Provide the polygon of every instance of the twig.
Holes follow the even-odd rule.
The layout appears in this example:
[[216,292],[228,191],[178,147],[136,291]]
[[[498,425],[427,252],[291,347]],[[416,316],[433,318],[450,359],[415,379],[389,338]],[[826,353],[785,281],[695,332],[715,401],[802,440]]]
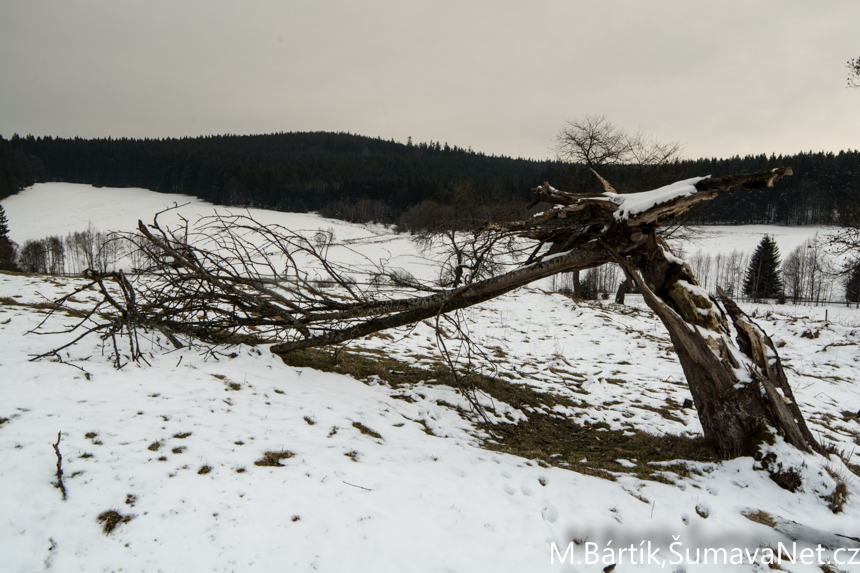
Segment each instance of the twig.
[[91,380],[91,374],[83,368],[77,365],[63,360],[61,354],[58,352],[51,353],[47,353],[43,355],[37,357],[30,361],[40,358],[53,355],[59,363],[70,366],[76,368],[80,370],[84,373],[86,380]]
[[372,491],[371,489],[361,486],[353,484],[347,482],[342,480],[343,483],[347,485],[368,491]]
[[56,473],[57,479],[56,487],[61,490],[63,502],[67,497],[67,493],[63,481],[62,458],[59,448],[62,432],[58,432],[58,438],[56,444],[52,444],[57,457],[57,469]]
[[831,343],[827,344],[822,348],[815,352],[823,352],[827,350],[828,348],[833,347],[837,347],[854,346],[858,345],[858,343],[848,342],[846,343]]

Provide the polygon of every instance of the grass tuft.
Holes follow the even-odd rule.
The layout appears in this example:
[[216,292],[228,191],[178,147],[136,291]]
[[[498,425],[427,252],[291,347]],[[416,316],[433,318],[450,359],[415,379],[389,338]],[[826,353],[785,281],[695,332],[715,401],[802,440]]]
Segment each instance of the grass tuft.
[[823,496],[823,498],[827,503],[832,513],[837,514],[842,511],[849,498],[849,491],[846,483],[841,481],[836,486],[833,492],[827,496]]
[[743,511],[742,515],[751,521],[773,528],[776,526],[776,522],[770,514],[761,510],[757,510],[755,511]]
[[802,488],[802,468],[796,468],[792,466],[784,467],[782,462],[776,462],[777,458],[776,453],[770,452],[761,459],[760,463],[761,469],[767,471],[771,480],[775,482],[780,487],[793,493]]
[[357,429],[363,434],[368,435],[374,438],[379,439],[385,439],[381,435],[368,427],[364,425],[359,422],[353,422],[352,426]]
[[293,457],[295,454],[292,452],[283,450],[285,451],[268,451],[264,453],[262,458],[254,462],[254,465],[265,467],[285,467],[279,461]]
[[109,510],[104,512],[97,517],[97,521],[103,524],[103,532],[107,535],[111,533],[120,523],[127,523],[134,517],[130,515],[124,516],[115,510]]

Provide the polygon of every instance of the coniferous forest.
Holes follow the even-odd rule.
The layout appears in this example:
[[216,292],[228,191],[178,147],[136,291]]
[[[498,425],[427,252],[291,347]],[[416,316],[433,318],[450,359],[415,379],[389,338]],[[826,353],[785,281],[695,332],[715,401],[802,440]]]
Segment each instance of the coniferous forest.
[[[568,191],[595,189],[596,181],[583,165],[488,155],[439,142],[405,144],[346,133],[312,132],[245,136],[229,135],[174,139],[69,139],[49,137],[0,137],[0,199],[36,182],[61,181],[108,187],[140,187],[160,192],[189,194],[219,205],[258,207],[286,211],[319,211],[326,216],[355,221],[397,222],[405,213],[428,201],[443,205],[523,205],[531,199],[530,190],[544,181]],[[657,167],[629,165],[603,167],[603,174],[621,193],[647,189],[692,176],[760,171],[784,165],[792,166],[795,175],[782,181],[776,188],[755,192],[730,192],[690,213],[688,222],[702,224],[786,224],[795,225],[838,224],[842,216],[860,205],[860,151],[842,151],[838,153],[801,153],[790,156],[759,156],[688,160]]]

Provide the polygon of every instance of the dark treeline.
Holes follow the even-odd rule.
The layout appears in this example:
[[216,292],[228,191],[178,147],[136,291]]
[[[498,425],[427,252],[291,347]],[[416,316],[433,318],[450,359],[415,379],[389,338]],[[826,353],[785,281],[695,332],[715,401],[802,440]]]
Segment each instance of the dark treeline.
[[348,134],[320,133],[287,133],[253,136],[219,136],[160,140],[110,139],[14,138],[2,144],[17,167],[9,170],[16,180],[5,187],[4,196],[33,181],[63,181],[109,187],[140,187],[160,192],[189,194],[216,204],[300,212],[317,210],[342,219],[394,221],[409,207],[428,199],[448,204],[466,193],[472,201],[527,201],[546,167],[542,162],[490,156],[436,142],[412,145]]
[[761,171],[787,165],[792,167],[795,176],[782,180],[775,188],[754,192],[739,190],[725,194],[709,204],[703,204],[691,214],[690,221],[697,223],[813,225],[846,223],[844,217],[860,206],[860,152],[848,150],[837,153],[800,153],[790,156],[760,156],[719,160],[707,160],[687,161],[682,164],[685,178],[705,173],[716,176],[733,173]]
[[[580,165],[490,156],[438,142],[407,144],[344,133],[313,132],[244,136],[230,135],[175,139],[69,139],[31,136],[0,139],[0,199],[36,182],[61,181],[108,187],[140,187],[164,193],[185,193],[216,204],[301,212],[315,210],[324,215],[345,220],[391,222],[416,219],[414,209],[429,202],[442,205],[514,205],[530,201],[530,189],[544,181],[571,191],[595,187],[590,173]],[[802,153],[791,156],[761,156],[690,160],[659,167],[621,166],[601,168],[620,192],[642,190],[687,177],[757,171],[790,164],[796,174],[768,191],[728,193],[691,213],[689,223],[748,223],[805,225],[838,223],[841,215],[860,204],[860,151],[837,153]]]

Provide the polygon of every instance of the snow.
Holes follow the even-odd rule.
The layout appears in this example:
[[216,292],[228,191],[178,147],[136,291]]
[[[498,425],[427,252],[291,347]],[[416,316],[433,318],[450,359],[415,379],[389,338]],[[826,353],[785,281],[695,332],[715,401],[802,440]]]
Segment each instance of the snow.
[[83,231],[91,224],[96,230],[128,232],[136,230],[140,219],[146,224],[151,223],[155,214],[178,205],[179,207],[159,216],[159,223],[163,226],[176,225],[182,216],[193,223],[201,217],[214,215],[248,215],[264,225],[279,225],[310,237],[319,230],[332,230],[342,259],[357,265],[362,257],[374,262],[384,261],[388,269],[403,269],[420,280],[433,280],[438,278],[438,268],[421,254],[408,235],[394,235],[385,227],[377,225],[361,225],[320,217],[311,213],[288,213],[254,209],[218,207],[193,197],[175,194],[164,194],[138,188],[115,189],[68,183],[44,183],[35,185],[5,199],[1,202],[7,214],[10,238],[21,246],[26,240],[36,240],[51,235],[65,236],[69,232]]
[[[54,340],[25,334],[42,316],[37,310],[9,305],[0,308],[0,337],[5,347],[0,403],[7,421],[0,429],[0,510],[6,518],[0,525],[0,547],[10,571],[28,571],[49,566],[58,570],[156,569],[182,571],[265,570],[558,570],[549,564],[550,543],[564,548],[572,538],[617,546],[649,539],[670,560],[671,535],[682,535],[685,546],[717,539],[726,546],[754,547],[787,538],[740,515],[743,508],[755,508],[825,531],[852,534],[860,516],[855,479],[846,512],[834,517],[818,497],[834,489],[821,460],[777,445],[783,458],[803,464],[807,494],[792,494],[775,486],[748,458],[717,464],[683,463],[695,471],[683,477],[664,471],[673,485],[642,480],[620,473],[616,483],[479,449],[476,428],[439,402],[458,403],[452,390],[428,382],[406,389],[414,403],[391,398],[405,391],[340,375],[287,367],[267,351],[229,347],[217,361],[198,350],[152,351],[151,365],[114,370],[96,339],[77,345],[63,359],[89,371],[91,379],[69,365],[47,360],[28,362],[28,355],[47,349]],[[660,433],[699,429],[693,415],[680,413],[689,428],[636,406],[688,395],[673,359],[660,357],[640,336],[653,330],[650,317],[617,315],[599,305],[573,307],[562,297],[527,291],[475,310],[472,316],[477,333],[502,345],[521,380],[544,390],[577,395],[584,403],[570,415]],[[858,390],[837,376],[812,376],[799,378],[798,396],[811,421],[833,416],[843,403],[857,402]],[[67,280],[0,274],[0,295],[25,302],[67,291]],[[842,374],[856,372],[857,350],[839,347],[817,367]],[[792,370],[824,343],[783,334],[793,342],[783,350]],[[405,359],[431,341],[420,324],[415,336],[391,343],[391,352]],[[68,501],[52,485],[56,461],[51,445],[60,431]],[[110,508],[135,517],[105,536],[95,518]],[[253,465],[265,451],[293,451],[280,469]],[[548,356],[556,345],[579,372],[581,387]],[[830,420],[826,434],[848,441],[853,423]],[[377,440],[354,429],[357,421],[382,435]],[[711,510],[706,520],[695,512],[703,502]],[[636,467],[636,462],[619,458],[619,467]],[[620,385],[605,382],[610,375],[624,382]],[[423,433],[423,419],[435,435]],[[832,339],[849,334],[837,328]],[[558,341],[546,340],[557,329]]]
[[[480,448],[487,434],[447,404],[467,407],[459,394],[431,379],[393,389],[376,375],[364,380],[285,365],[264,348],[228,347],[216,356],[199,347],[169,351],[149,342],[148,365],[112,368],[108,348],[96,339],[85,339],[62,354],[63,362],[28,358],[69,340],[65,335],[27,335],[44,317],[45,310],[31,305],[72,291],[81,279],[0,274],[0,419],[0,550],[4,570],[331,571],[595,571],[617,562],[617,571],[768,571],[767,565],[732,567],[675,563],[675,552],[718,547],[756,552],[762,547],[828,545],[823,557],[833,559],[833,547],[853,548],[860,528],[860,484],[840,461],[799,453],[777,437],[769,449],[801,473],[804,488],[794,494],[777,486],[751,457],[716,463],[676,460],[650,465],[665,483],[637,478],[626,471],[644,465],[619,453],[611,457],[619,468],[613,481]],[[691,397],[665,329],[635,295],[625,308],[606,303],[581,304],[534,288],[525,288],[463,312],[469,332],[489,353],[474,365],[511,381],[569,398],[575,405],[553,409],[581,424],[602,422],[619,431],[643,430],[658,435],[702,433],[694,410],[677,407]],[[823,322],[823,308],[742,305],[776,342],[798,402],[814,434],[859,465],[860,422],[848,414],[859,408],[860,312],[843,307]],[[417,251],[405,237],[376,242],[385,230],[301,215],[260,212],[258,216],[312,230],[333,227],[337,238],[367,240],[370,257],[385,254],[420,273]],[[43,206],[62,204],[39,186],[4,201],[15,241],[82,229],[90,218],[52,230],[54,214]],[[350,351],[384,354],[417,366],[430,365],[438,354],[431,325],[423,323],[354,343]],[[105,231],[124,221],[130,225],[176,197],[140,191],[138,199],[88,207],[93,225]],[[833,514],[822,498],[836,487],[832,474],[845,476],[850,495],[842,513]],[[110,509],[134,517],[106,536],[96,517]],[[522,420],[531,414],[493,399],[494,420]],[[657,561],[630,567],[644,554],[617,550],[651,542]],[[58,432],[68,500],[54,486]],[[280,467],[255,466],[266,451],[291,451]],[[120,191],[100,189],[68,201],[102,201]],[[761,511],[773,517],[773,528],[744,517]],[[821,572],[815,564],[781,564],[795,572]],[[45,326],[56,330],[72,319],[56,314]],[[559,561],[573,540],[573,563]],[[360,432],[356,422],[380,434],[380,439]],[[35,229],[22,229],[16,221],[28,217]],[[589,547],[599,553],[599,562],[587,562]],[[859,571],[860,565],[840,564],[840,571]],[[588,467],[588,458],[573,460],[571,466]]]
[[[695,237],[679,242],[686,258],[699,252],[705,255],[725,254],[734,251],[752,253],[764,235],[772,236],[778,247],[782,260],[798,247],[817,236],[824,238],[829,233],[834,232],[837,228],[824,226],[743,225],[721,225],[719,226],[692,226]],[[673,241],[673,248],[678,242]]]
[[706,177],[696,177],[690,179],[679,181],[651,191],[627,194],[613,194],[605,193],[604,196],[619,206],[615,213],[615,218],[619,220],[629,219],[654,207],[681,197],[691,196],[697,192],[695,185]]

